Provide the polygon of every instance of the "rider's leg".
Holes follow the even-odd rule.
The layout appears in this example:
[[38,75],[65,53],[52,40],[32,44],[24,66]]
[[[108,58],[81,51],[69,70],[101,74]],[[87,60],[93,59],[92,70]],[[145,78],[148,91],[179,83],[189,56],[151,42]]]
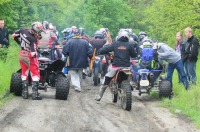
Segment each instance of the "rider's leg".
[[38,64],[38,59],[36,58],[30,58],[30,69],[32,80],[33,81],[32,84],[32,99],[35,100],[39,100],[43,99],[39,96],[38,89],[39,85],[40,75]]
[[108,85],[116,73],[119,68],[113,68],[111,64],[108,69],[108,73],[105,75],[102,85],[100,87],[99,92],[96,96],[95,99],[96,101],[100,101],[103,96],[103,95],[105,91],[108,86]]
[[32,84],[32,99],[35,100],[41,100],[42,99],[39,94],[38,92],[39,82],[40,81],[33,81]]
[[21,54],[20,55],[19,60],[21,68],[21,72],[22,84],[23,89],[22,92],[22,97],[25,99],[29,98],[28,97],[28,75],[29,71],[28,66],[30,63],[30,59],[29,61],[28,55],[27,57],[25,53],[25,55]]

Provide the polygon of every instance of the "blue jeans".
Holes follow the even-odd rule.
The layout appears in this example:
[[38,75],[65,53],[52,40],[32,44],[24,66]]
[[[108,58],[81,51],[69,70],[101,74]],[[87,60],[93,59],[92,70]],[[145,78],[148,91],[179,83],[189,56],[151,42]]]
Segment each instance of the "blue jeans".
[[185,63],[186,73],[189,81],[190,81],[194,84],[196,84],[196,62],[194,61],[188,61],[188,59]]
[[184,66],[183,65],[182,60],[177,61],[174,65],[173,63],[169,63],[167,70],[167,80],[170,81],[172,87],[172,78],[175,67],[177,69],[178,73],[181,77],[181,81],[184,85],[186,90],[187,89],[188,89],[189,86],[186,74],[184,70]]

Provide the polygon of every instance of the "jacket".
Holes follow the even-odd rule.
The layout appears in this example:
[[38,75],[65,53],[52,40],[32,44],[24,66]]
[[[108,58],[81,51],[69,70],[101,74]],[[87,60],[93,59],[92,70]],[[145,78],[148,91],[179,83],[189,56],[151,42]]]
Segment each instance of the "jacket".
[[185,53],[184,51],[183,61],[188,61],[186,60],[191,61],[195,61],[195,63],[198,59],[198,53],[199,43],[198,39],[196,39],[193,35],[192,37],[188,39],[185,47]]
[[125,42],[119,41],[115,41],[114,43],[107,45],[100,49],[99,50],[99,54],[105,54],[113,51],[114,53],[113,61],[112,65],[114,66],[121,67],[129,67],[130,65],[130,60],[131,56],[133,58],[137,57],[136,47],[136,43],[132,42]]
[[166,44],[164,43],[158,43],[157,51],[158,53],[158,60],[163,60],[169,63],[175,64],[177,62],[181,59],[181,57],[179,53],[178,53],[173,49]]
[[7,47],[8,47],[10,43],[9,42],[9,37],[8,30],[6,28],[2,28],[2,30],[0,27],[0,44],[5,45]]
[[[30,33],[29,29],[23,28],[21,28],[12,35],[13,39],[20,45],[22,50],[25,50],[29,52],[35,52],[36,50],[37,45],[38,41],[38,40],[34,35]],[[20,40],[19,42],[19,38],[21,38]]]
[[90,44],[94,47],[92,48],[96,48],[96,52],[97,50],[96,55],[97,55],[100,48],[102,48],[106,42],[106,40],[104,39],[95,39],[91,41],[90,40]]
[[69,65],[68,67],[72,69],[80,69],[87,68],[89,66],[88,61],[88,57],[91,58],[93,54],[93,50],[91,46],[89,46],[89,42],[81,38],[82,37],[78,38],[77,37],[75,38],[70,39],[67,43],[63,48],[62,52],[65,56],[69,56]]

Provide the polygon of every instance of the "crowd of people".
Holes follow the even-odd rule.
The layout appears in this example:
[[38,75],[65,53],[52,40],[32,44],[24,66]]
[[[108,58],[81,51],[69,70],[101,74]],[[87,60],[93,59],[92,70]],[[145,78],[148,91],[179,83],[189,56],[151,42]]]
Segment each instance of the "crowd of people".
[[[104,78],[98,94],[96,95],[95,100],[100,101],[109,83],[120,67],[126,67],[130,66],[130,58],[140,58],[140,63],[139,68],[153,68],[152,62],[162,65],[164,61],[168,62],[167,73],[167,78],[171,83],[172,88],[172,78],[174,69],[177,69],[179,82],[184,84],[186,90],[189,88],[190,84],[196,84],[197,79],[196,74],[196,63],[198,59],[198,48],[199,44],[198,39],[194,36],[191,28],[189,27],[185,28],[184,32],[187,39],[185,41],[181,32],[177,32],[176,37],[176,43],[175,50],[166,44],[155,40],[151,40],[149,36],[145,32],[141,32],[137,35],[131,31],[133,29],[121,29],[115,39],[111,39],[110,31],[106,28],[102,28],[96,31],[92,39],[84,35],[84,29],[73,26],[62,31],[64,35],[64,40],[61,44],[58,32],[53,24],[46,21],[41,22],[34,22],[30,28],[20,28],[19,30],[12,34],[13,39],[21,46],[19,57],[19,61],[22,71],[21,77],[23,82],[23,98],[27,99],[28,93],[28,71],[30,70],[33,82],[32,85],[32,99],[36,100],[40,100],[41,98],[38,91],[40,76],[38,65],[38,57],[37,48],[41,49],[45,48],[54,49],[49,57],[51,60],[64,59],[66,62],[66,68],[68,69],[71,76],[71,86],[73,86],[76,91],[81,92],[82,80],[83,71],[88,68],[94,55],[107,54],[111,52],[114,53],[111,63],[109,64],[108,71]],[[0,48],[8,47],[9,43],[8,30],[4,26],[4,20],[0,18]],[[148,61],[141,55],[145,46],[150,46],[154,50],[150,51],[154,55]],[[95,54],[93,53],[95,48]]]

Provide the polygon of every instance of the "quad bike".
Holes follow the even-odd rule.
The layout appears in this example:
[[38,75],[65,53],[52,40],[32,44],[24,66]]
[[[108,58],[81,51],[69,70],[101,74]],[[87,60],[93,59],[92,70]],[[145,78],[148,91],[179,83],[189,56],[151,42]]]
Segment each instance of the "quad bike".
[[165,65],[162,66],[158,69],[146,69],[148,68],[138,69],[136,68],[138,64],[138,60],[132,60],[132,65],[131,65],[133,76],[134,76],[131,82],[132,90],[137,90],[140,92],[138,93],[141,97],[141,94],[145,93],[150,94],[150,92],[154,91],[158,92],[159,98],[165,97],[170,98],[171,98],[172,92],[172,88],[170,82],[167,80],[165,75],[166,67]]
[[116,74],[111,81],[109,85],[109,86],[111,89],[112,95],[112,99],[113,103],[116,103],[119,99],[121,107],[126,110],[129,111],[131,110],[132,104],[132,92],[130,82],[132,78],[131,68],[129,67],[123,67],[119,69]]
[[[55,98],[58,99],[63,100],[67,100],[68,95],[69,93],[70,83],[68,79],[64,74],[62,71],[63,68],[65,64],[62,60],[50,60],[49,57],[50,53],[51,55],[53,49],[38,49],[39,57],[38,59],[39,63],[40,76],[39,85],[38,89],[47,91],[47,87],[48,85],[56,88]],[[22,86],[21,73],[21,69],[14,73],[12,74],[10,86],[10,92],[16,94],[14,95],[21,96],[22,94]],[[29,85],[32,82],[30,74],[29,75]]]

